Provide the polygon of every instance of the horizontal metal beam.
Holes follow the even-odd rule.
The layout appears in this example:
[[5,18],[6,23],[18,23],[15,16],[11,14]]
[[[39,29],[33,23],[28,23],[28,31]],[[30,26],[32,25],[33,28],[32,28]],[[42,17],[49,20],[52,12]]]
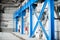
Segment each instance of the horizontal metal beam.
[[28,2],[23,6],[16,11],[14,17],[20,16],[18,15],[24,11],[24,10],[37,1],[38,0],[31,0]]

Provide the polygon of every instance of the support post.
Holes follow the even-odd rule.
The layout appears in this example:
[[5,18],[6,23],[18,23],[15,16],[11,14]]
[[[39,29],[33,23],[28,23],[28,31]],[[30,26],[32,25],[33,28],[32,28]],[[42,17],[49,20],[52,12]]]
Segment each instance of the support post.
[[16,18],[16,32],[18,32],[18,18]]
[[33,29],[32,22],[32,13],[33,9],[32,11],[32,5],[29,7],[30,11],[30,37],[32,37],[32,27]]
[[54,0],[46,0],[48,1],[49,11],[49,40],[54,40],[54,34],[55,36],[54,31]]
[[21,34],[24,34],[24,16],[21,14],[22,15],[21,18],[22,19],[21,24],[22,25],[21,28]]
[[21,14],[21,20],[22,18],[21,26],[22,24],[21,30],[21,34],[24,34],[24,17],[26,14],[26,10],[24,10]]

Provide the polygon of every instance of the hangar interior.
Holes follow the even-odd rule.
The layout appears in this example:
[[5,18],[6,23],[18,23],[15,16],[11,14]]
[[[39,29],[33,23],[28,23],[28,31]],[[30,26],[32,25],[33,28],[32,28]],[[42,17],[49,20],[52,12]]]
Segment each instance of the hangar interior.
[[[0,0],[0,40],[47,40],[46,35],[44,34],[45,31],[44,30],[43,31],[41,25],[39,25],[39,22],[36,28],[35,31],[32,32],[32,33],[34,32],[34,35],[31,38],[29,37],[30,36],[30,32],[31,32],[30,26],[31,26],[31,24],[32,24],[32,29],[34,29],[37,22],[37,21],[41,21],[41,22],[43,25],[48,35],[50,35],[49,38],[52,34],[51,35],[49,34],[49,29],[51,29],[50,27],[51,26],[51,27],[54,27],[54,29],[52,29],[52,32],[54,30],[54,32],[53,32],[55,36],[54,36],[54,40],[60,40],[60,0],[54,0],[54,10],[53,10],[54,12],[51,13],[52,14],[54,13],[54,23],[53,20],[51,20],[53,22],[54,26],[52,24],[49,24],[50,21],[49,20],[50,13],[49,10],[52,11],[52,10],[49,9],[49,4],[48,3],[46,5],[45,10],[43,6],[45,2],[45,0],[39,0],[36,2],[33,3],[33,0],[31,0],[33,4],[31,4],[32,5],[34,6],[31,8],[30,3],[26,5],[25,4],[28,3],[30,0]],[[41,9],[44,9],[44,11],[41,18],[40,18],[40,20],[37,19],[39,16],[41,11]],[[24,11],[22,11],[22,13],[23,15],[21,16],[21,10],[20,9],[24,10]],[[22,27],[24,27],[24,31],[22,31]],[[32,17],[32,20],[33,20],[32,23],[31,23],[31,17]],[[27,5],[29,5],[30,7],[27,7]],[[27,8],[24,10],[25,7]],[[16,22],[16,19],[17,19],[17,22]],[[25,5],[25,7],[23,7]],[[53,5],[51,6],[52,7]],[[32,14],[29,14],[32,13]],[[52,1],[50,0],[50,1]],[[33,15],[31,16],[31,15]],[[22,20],[24,20],[22,21]],[[13,38],[11,39],[11,38]],[[36,1],[36,0],[35,0]],[[53,4],[53,3],[52,3]],[[31,8],[31,9],[30,9]],[[18,13],[19,13],[19,14]],[[23,23],[22,23],[23,22]],[[44,31],[44,32],[43,32]],[[52,39],[51,40],[52,40]]]

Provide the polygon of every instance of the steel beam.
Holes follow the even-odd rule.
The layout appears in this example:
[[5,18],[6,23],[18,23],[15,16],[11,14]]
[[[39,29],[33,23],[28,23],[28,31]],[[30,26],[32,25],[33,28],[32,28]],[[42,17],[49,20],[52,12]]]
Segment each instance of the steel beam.
[[18,18],[16,18],[16,32],[18,32]]
[[[18,15],[15,15],[15,17],[19,16],[21,12],[22,16],[21,14],[22,22],[22,35],[24,31],[24,18],[22,13],[25,9],[29,7],[30,11],[30,37],[32,37],[32,34],[33,36],[38,25],[39,22],[40,24],[40,25],[47,39],[48,40],[54,40],[54,0],[45,0],[44,4],[40,13],[39,17],[37,17],[38,20],[33,30],[33,24],[32,20],[33,22],[32,18],[33,8],[32,4],[36,2],[38,0],[31,0],[23,6],[22,7],[21,9],[18,9],[16,13]],[[47,34],[44,27],[40,21],[42,20],[40,20],[42,16],[47,3],[48,3],[49,9],[49,35]],[[16,19],[16,26],[18,24]],[[17,29],[17,26],[16,27]],[[16,29],[16,31],[17,31],[17,30]]]
[[54,0],[46,0],[48,1],[49,11],[49,40],[55,40],[54,37],[55,33],[54,35]]
[[[41,11],[39,17],[37,18],[38,20],[33,30],[32,31],[32,35],[34,35],[35,31],[37,28],[39,22],[41,18],[45,8],[47,3],[47,1],[45,1]],[[44,27],[42,25],[42,29],[46,36],[47,39],[48,37],[48,36],[46,32]],[[40,22],[40,24],[41,24],[41,23]],[[30,28],[30,30],[31,30],[31,29]]]
[[21,16],[22,21],[20,22],[22,23],[21,26],[22,24],[21,29],[21,34],[25,33],[24,32],[24,18],[25,17]]
[[32,28],[33,28],[32,24],[33,26],[32,22],[33,20],[32,19],[32,15],[33,11],[32,13],[33,9],[32,11],[32,5],[29,7],[30,11],[30,37],[32,37]]
[[25,9],[21,14],[21,20],[22,18],[21,25],[22,25],[21,28],[21,34],[24,34],[24,16],[26,13]]
[[39,20],[39,22],[41,27],[43,32],[44,32],[45,36],[46,36],[47,40],[49,40],[49,37],[45,29],[45,28]]
[[25,9],[26,11],[26,7],[27,8],[31,5],[37,1],[38,0],[29,0],[25,5],[20,8],[15,12],[15,17],[14,15],[15,18],[21,14],[19,13],[22,13]]

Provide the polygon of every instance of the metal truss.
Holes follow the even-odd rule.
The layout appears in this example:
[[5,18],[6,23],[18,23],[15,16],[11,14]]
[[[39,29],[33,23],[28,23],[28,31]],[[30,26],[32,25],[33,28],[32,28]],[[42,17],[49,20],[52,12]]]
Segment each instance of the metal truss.
[[[37,20],[35,27],[34,25],[34,30],[33,27],[32,29],[33,25],[32,21],[33,23],[32,16],[33,18],[32,13],[34,12],[32,12],[34,8],[33,9],[33,4],[39,0],[29,0],[28,2],[16,11],[14,15],[14,18],[16,18],[16,33],[18,31],[17,27],[18,27],[17,25],[18,23],[17,19],[20,17],[22,20],[22,25],[21,23],[22,26],[21,33],[24,34],[24,17],[26,13],[25,11],[28,7],[30,11],[30,36],[31,38],[34,34],[38,26],[38,23],[39,23],[42,29],[42,30],[44,33],[47,39],[48,40],[54,40],[54,0],[45,0],[43,6],[39,15],[39,17],[37,17],[37,19],[38,21]],[[41,18],[42,16],[47,3],[48,3],[48,5],[49,11],[48,9],[49,13],[49,33],[48,35],[42,23],[41,22]]]

